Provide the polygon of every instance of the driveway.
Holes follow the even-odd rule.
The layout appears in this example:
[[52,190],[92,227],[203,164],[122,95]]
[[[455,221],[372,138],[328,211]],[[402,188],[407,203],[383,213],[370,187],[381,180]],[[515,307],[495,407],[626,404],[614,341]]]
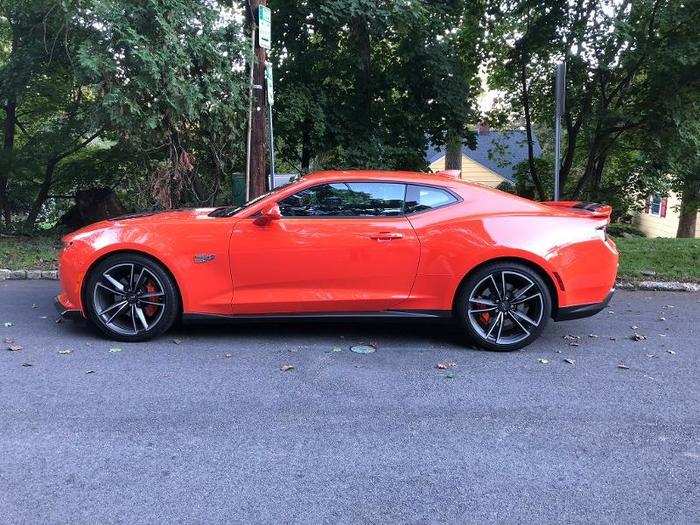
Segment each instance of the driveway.
[[[465,348],[449,326],[422,324],[257,324],[185,327],[151,343],[128,345],[103,340],[85,326],[56,322],[51,299],[58,289],[55,282],[0,282],[0,339],[13,338],[22,351],[0,351],[0,523],[259,522],[689,522],[698,520],[700,458],[698,385],[700,294],[619,292],[609,309],[590,319],[550,325],[543,339],[521,352],[496,354]],[[348,350],[352,344],[370,342],[377,345],[376,353],[361,356]],[[435,368],[440,362],[457,364],[446,371]]]

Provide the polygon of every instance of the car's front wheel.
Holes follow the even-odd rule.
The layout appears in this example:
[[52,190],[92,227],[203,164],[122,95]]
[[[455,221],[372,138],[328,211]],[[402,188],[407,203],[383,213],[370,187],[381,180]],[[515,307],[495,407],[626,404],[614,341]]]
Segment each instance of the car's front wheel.
[[130,342],[144,341],[162,334],[172,326],[179,313],[179,295],[174,281],[161,265],[147,257],[136,254],[122,253],[107,257],[90,272],[85,286],[83,299],[87,316],[107,337],[116,340]]
[[461,325],[470,338],[479,346],[490,350],[509,351],[520,349],[530,344],[542,333],[551,315],[552,303],[549,289],[538,273],[523,264],[503,262],[486,265],[469,277],[462,287],[455,309]]

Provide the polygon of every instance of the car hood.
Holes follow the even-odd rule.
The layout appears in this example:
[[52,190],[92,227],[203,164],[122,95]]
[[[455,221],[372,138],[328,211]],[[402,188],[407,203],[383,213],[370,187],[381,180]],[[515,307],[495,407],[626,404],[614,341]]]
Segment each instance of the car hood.
[[112,227],[122,227],[126,228],[131,226],[148,227],[156,224],[173,223],[186,223],[198,220],[209,219],[209,215],[215,208],[198,208],[196,209],[184,209],[156,212],[144,212],[125,215],[105,220],[89,225],[67,235],[63,238],[64,242],[79,238],[96,231],[106,229]]

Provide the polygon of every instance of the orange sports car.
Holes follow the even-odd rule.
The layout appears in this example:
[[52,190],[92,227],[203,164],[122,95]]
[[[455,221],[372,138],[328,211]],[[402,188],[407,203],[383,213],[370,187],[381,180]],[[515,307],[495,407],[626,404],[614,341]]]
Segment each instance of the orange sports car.
[[56,301],[62,313],[86,317],[110,338],[123,341],[143,341],[166,332],[177,319],[230,319],[310,317],[453,318],[475,344],[491,350],[516,350],[529,344],[539,336],[551,317],[556,321],[592,316],[606,307],[614,290],[618,261],[616,246],[606,233],[611,207],[577,202],[535,202],[459,180],[450,173],[433,174],[373,171],[330,171],[311,174],[240,207],[182,210],[131,215],[96,223],[64,237],[60,261],[61,292]]

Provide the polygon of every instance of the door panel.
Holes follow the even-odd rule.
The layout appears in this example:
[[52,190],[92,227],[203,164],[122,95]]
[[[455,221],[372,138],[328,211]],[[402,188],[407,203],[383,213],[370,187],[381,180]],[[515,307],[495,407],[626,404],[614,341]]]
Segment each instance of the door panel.
[[285,218],[261,226],[253,219],[244,219],[236,224],[231,238],[230,256],[234,289],[233,314],[378,311],[395,308],[408,297],[417,271],[420,249],[418,238],[406,217],[341,218]]

